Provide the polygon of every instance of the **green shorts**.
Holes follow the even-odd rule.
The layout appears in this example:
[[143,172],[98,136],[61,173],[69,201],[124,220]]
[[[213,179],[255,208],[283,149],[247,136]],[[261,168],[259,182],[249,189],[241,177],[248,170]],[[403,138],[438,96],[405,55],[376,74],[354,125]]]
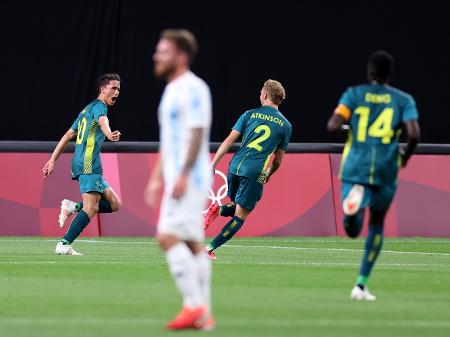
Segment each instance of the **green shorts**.
[[[394,185],[383,185],[379,186],[369,185],[365,185],[361,184],[364,188],[364,194],[362,202],[360,208],[371,207],[369,208],[377,211],[381,211],[388,210],[393,199],[397,188],[396,184]],[[342,202],[346,198],[352,187],[355,183],[346,181],[342,181],[342,185],[341,196]]]
[[245,177],[232,174],[228,174],[228,195],[234,203],[239,205],[249,211],[252,211],[255,207],[258,201],[261,199],[263,191],[263,184]]
[[90,174],[86,175],[80,175],[75,179],[79,181],[80,190],[81,194],[90,192],[94,192],[103,193],[104,190],[110,187],[110,186],[104,179],[101,174]]

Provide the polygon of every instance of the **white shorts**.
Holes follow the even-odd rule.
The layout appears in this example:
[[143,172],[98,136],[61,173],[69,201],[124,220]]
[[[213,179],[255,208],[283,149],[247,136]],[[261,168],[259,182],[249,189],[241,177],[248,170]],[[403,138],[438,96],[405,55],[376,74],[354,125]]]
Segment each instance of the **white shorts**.
[[206,188],[199,188],[189,182],[187,189],[182,198],[177,200],[172,198],[172,188],[165,190],[162,199],[157,231],[158,234],[166,234],[173,235],[184,241],[191,241],[202,242],[204,238],[204,232],[202,222],[203,218],[202,211],[206,208],[207,192]]

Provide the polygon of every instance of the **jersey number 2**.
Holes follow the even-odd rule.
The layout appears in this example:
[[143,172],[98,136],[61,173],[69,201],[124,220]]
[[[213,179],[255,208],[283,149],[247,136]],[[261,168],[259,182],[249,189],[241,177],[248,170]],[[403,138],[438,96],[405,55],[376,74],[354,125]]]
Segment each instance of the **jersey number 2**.
[[253,131],[258,134],[263,131],[263,134],[248,144],[247,147],[256,149],[258,151],[262,151],[262,146],[259,144],[261,143],[270,137],[271,132],[270,128],[266,125],[260,125]]
[[376,138],[381,138],[382,144],[389,144],[395,132],[392,129],[392,121],[394,113],[394,108],[385,108],[373,123],[368,127],[369,116],[370,112],[370,108],[368,107],[360,106],[354,110],[356,114],[360,115],[358,124],[357,137],[358,142],[366,142],[366,135]]
[[86,129],[86,126],[87,122],[86,118],[83,118],[82,120],[78,122],[78,130],[76,143],[79,144],[81,144],[83,140]]

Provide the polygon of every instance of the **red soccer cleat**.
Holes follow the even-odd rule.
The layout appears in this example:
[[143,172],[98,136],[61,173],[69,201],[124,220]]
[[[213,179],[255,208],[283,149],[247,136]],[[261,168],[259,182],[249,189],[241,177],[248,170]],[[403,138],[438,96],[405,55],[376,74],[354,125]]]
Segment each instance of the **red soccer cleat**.
[[166,328],[169,330],[198,329],[203,329],[204,323],[204,318],[206,309],[205,306],[199,306],[194,308],[183,307],[177,316],[171,321],[167,323]]
[[211,331],[215,329],[215,321],[213,316],[211,315],[213,314],[209,314],[206,319],[201,329],[201,330],[206,331]]
[[214,260],[218,259],[217,258],[214,252],[214,251],[211,250],[211,251],[206,250],[207,256],[208,254],[209,259]]
[[207,211],[206,215],[204,217],[203,226],[205,231],[207,229],[214,220],[219,214],[220,210],[220,206],[216,203],[215,203],[211,205]]

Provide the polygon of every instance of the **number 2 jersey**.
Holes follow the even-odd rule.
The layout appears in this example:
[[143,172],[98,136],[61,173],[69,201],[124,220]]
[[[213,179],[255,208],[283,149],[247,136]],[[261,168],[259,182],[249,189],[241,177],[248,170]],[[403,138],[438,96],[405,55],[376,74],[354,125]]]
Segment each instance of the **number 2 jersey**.
[[77,179],[78,175],[97,174],[103,174],[102,166],[100,156],[100,150],[105,138],[99,124],[99,116],[107,116],[107,105],[98,99],[95,99],[81,111],[71,127],[71,129],[77,132],[75,147],[75,152],[72,161],[72,179]]
[[340,176],[344,181],[370,185],[396,184],[398,171],[400,164],[398,143],[403,124],[409,120],[418,120],[418,114],[414,99],[408,94],[390,86],[373,83],[348,88],[341,98],[335,112],[343,117],[348,121],[350,128],[347,141],[343,151]]
[[232,129],[236,130],[242,134],[242,141],[241,146],[234,155],[229,166],[229,173],[234,175],[243,176],[256,181],[263,183],[265,179],[265,172],[270,160],[270,158],[276,149],[286,150],[292,131],[292,127],[288,120],[276,109],[270,106],[264,106],[247,111],[240,117]]

